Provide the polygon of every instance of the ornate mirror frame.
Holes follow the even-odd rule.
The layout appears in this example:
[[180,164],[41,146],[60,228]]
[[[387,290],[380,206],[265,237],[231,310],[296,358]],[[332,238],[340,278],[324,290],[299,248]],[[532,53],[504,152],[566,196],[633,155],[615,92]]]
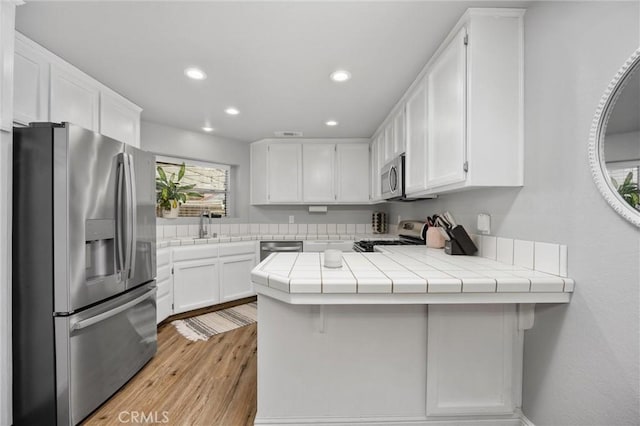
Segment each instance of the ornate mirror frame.
[[617,100],[627,83],[630,75],[635,71],[640,72],[640,48],[633,53],[616,74],[602,97],[596,111],[594,119],[591,127],[589,145],[589,159],[592,175],[596,185],[605,199],[614,210],[624,218],[640,228],[640,212],[635,209],[618,196],[617,192],[611,183],[607,170],[604,157],[604,140],[608,121]]

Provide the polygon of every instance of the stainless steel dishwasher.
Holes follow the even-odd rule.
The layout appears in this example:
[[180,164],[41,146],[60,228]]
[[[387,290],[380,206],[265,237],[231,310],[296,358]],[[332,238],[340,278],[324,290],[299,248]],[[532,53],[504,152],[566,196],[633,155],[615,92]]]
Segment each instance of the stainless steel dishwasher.
[[303,252],[303,241],[260,241],[260,261],[262,261],[272,253],[285,252]]

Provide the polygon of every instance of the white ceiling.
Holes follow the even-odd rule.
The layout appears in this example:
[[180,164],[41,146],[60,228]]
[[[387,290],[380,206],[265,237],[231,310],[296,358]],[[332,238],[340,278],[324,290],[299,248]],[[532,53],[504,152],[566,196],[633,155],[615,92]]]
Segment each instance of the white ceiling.
[[[468,7],[523,6],[523,2],[434,1],[318,2],[188,2],[184,1],[138,2],[91,1],[55,2],[27,2],[17,9],[16,26],[19,31],[142,107],[143,119],[195,131],[207,124],[215,128],[214,134],[244,141],[252,141],[273,136],[274,131],[286,130],[303,131],[305,137],[370,137],[419,72],[457,20]],[[338,84],[329,81],[328,75],[337,68],[348,69],[354,76],[348,83]],[[185,79],[183,72],[187,66],[198,66],[208,74],[208,80],[196,81]],[[233,118],[223,113],[227,106],[235,106],[242,112]],[[329,119],[336,119],[340,125],[330,128],[323,124]]]

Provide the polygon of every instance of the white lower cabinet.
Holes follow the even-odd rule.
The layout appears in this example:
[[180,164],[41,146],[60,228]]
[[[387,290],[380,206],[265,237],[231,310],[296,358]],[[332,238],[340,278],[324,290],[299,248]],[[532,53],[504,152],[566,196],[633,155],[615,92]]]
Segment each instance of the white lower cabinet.
[[159,323],[171,315],[206,307],[255,295],[251,281],[251,270],[257,265],[259,257],[257,240],[216,244],[196,245],[157,249],[157,322]]
[[180,313],[220,303],[219,266],[218,258],[209,258],[190,261],[175,262],[173,265],[174,275],[174,313]]
[[251,296],[255,294],[251,280],[251,271],[256,264],[256,258],[255,253],[235,256],[226,256],[220,258],[220,294],[221,302],[225,302]]
[[513,414],[521,404],[521,389],[523,345],[523,331],[518,329],[518,312],[515,304],[495,304],[493,305],[430,305],[428,314],[427,375],[427,416],[447,416],[502,415]]
[[157,250],[157,270],[156,279],[157,291],[156,295],[157,317],[157,323],[159,323],[165,319],[173,313],[173,280],[171,260],[171,248],[163,248]]

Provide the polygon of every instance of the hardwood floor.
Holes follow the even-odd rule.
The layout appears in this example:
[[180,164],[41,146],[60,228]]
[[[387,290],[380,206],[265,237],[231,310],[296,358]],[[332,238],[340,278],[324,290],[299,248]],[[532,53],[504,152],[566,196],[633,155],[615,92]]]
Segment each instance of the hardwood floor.
[[154,424],[201,426],[230,426],[253,425],[256,412],[256,377],[257,323],[211,337],[207,342],[191,342],[180,335],[171,324],[163,324],[158,331],[158,354],[143,368],[144,369],[102,406],[86,419],[83,425]]

